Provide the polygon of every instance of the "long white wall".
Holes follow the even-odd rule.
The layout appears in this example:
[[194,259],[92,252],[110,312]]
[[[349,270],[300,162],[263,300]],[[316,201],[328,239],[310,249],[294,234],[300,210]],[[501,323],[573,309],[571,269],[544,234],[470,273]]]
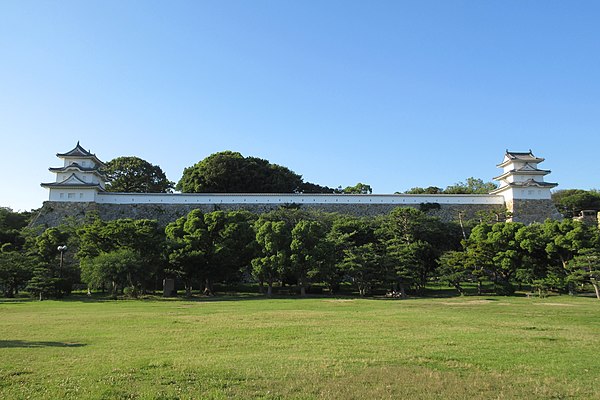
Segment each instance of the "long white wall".
[[96,195],[95,202],[105,204],[380,204],[417,205],[423,203],[456,204],[504,204],[504,197],[499,195],[408,195],[404,194],[396,195],[360,195],[338,194],[149,194],[100,192]]
[[92,202],[96,201],[97,195],[97,190],[93,188],[92,189],[88,188],[60,187],[52,187],[49,192],[49,200],[57,202]]

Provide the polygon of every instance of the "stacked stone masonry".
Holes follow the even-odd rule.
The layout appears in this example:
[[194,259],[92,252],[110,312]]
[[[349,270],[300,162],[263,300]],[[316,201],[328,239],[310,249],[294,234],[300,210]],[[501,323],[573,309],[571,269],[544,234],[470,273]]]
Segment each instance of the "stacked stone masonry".
[[[70,217],[81,221],[88,215],[96,214],[103,220],[113,220],[122,218],[143,219],[156,219],[162,227],[195,209],[199,209],[206,213],[217,210],[247,210],[254,213],[264,213],[282,206],[277,204],[113,204],[101,204],[92,202],[84,203],[52,202],[46,201],[35,220],[33,224],[48,227],[57,226]],[[433,203],[428,203],[428,207],[412,206],[417,209],[421,208],[429,215],[438,217],[444,221],[452,221],[478,219],[502,219],[505,214],[505,206],[494,204],[439,204],[439,208]],[[397,207],[409,207],[400,205],[385,204],[308,204],[306,205],[292,205],[301,209],[344,214],[358,216],[374,216],[387,214]]]

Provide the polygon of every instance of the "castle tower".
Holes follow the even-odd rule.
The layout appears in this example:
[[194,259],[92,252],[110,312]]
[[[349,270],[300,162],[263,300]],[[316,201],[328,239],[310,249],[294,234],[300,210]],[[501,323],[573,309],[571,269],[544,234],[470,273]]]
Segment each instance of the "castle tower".
[[538,165],[545,159],[534,156],[532,152],[511,152],[506,150],[503,161],[496,166],[503,169],[503,173],[493,179],[500,182],[500,186],[489,194],[503,195],[507,209],[512,215],[512,221],[528,223],[535,222],[543,222],[543,216],[555,218],[560,218],[551,200],[551,189],[559,185],[555,183],[544,182],[544,177],[552,171],[538,169]]
[[56,174],[56,178],[55,182],[49,183],[42,183],[41,186],[49,189],[49,200],[62,202],[66,201],[89,202],[95,201],[97,192],[104,191],[105,186],[106,176],[99,170],[106,165],[96,157],[96,155],[86,150],[77,142],[76,147],[68,152],[55,154],[57,157],[63,160],[63,167],[49,168],[50,171]]

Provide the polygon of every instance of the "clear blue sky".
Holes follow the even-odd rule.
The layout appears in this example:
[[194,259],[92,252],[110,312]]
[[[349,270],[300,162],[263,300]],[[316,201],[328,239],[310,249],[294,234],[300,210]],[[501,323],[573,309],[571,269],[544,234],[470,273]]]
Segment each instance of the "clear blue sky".
[[40,207],[48,194],[38,184],[55,179],[46,169],[61,164],[54,154],[72,149],[77,141],[106,161],[119,156],[136,155],[162,167],[170,180],[179,181],[184,168],[217,151],[234,150],[289,167],[309,181],[330,186],[370,183],[376,193],[391,193],[417,186],[446,186],[473,176],[488,180],[499,174],[496,168],[506,150],[532,150],[547,161],[541,166],[554,171],[546,180],[560,183],[559,188],[598,188],[600,138],[600,1],[331,1],[229,0],[207,1],[66,1],[4,0],[0,2],[0,165],[4,178],[0,204],[20,211]]

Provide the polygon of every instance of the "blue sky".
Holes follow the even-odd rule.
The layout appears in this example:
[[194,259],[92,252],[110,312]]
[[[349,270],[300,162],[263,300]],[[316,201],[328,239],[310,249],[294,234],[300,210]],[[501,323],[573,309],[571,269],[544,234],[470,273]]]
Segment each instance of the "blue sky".
[[444,187],[473,176],[489,180],[500,173],[496,168],[506,149],[521,151],[530,149],[547,161],[541,166],[553,171],[547,180],[561,184],[558,188],[599,188],[600,73],[600,1],[277,1],[140,1],[45,1],[5,0],[0,2],[0,132],[2,139],[0,166],[5,175],[0,204],[20,211],[40,207],[48,194],[38,184],[55,179],[46,168],[61,165],[55,154],[72,149],[77,141],[106,161],[119,156],[136,155],[162,167],[171,181],[179,181],[184,168],[217,151],[234,150],[289,167],[309,181],[330,186],[369,183],[376,193],[391,193],[417,186],[434,185]]

